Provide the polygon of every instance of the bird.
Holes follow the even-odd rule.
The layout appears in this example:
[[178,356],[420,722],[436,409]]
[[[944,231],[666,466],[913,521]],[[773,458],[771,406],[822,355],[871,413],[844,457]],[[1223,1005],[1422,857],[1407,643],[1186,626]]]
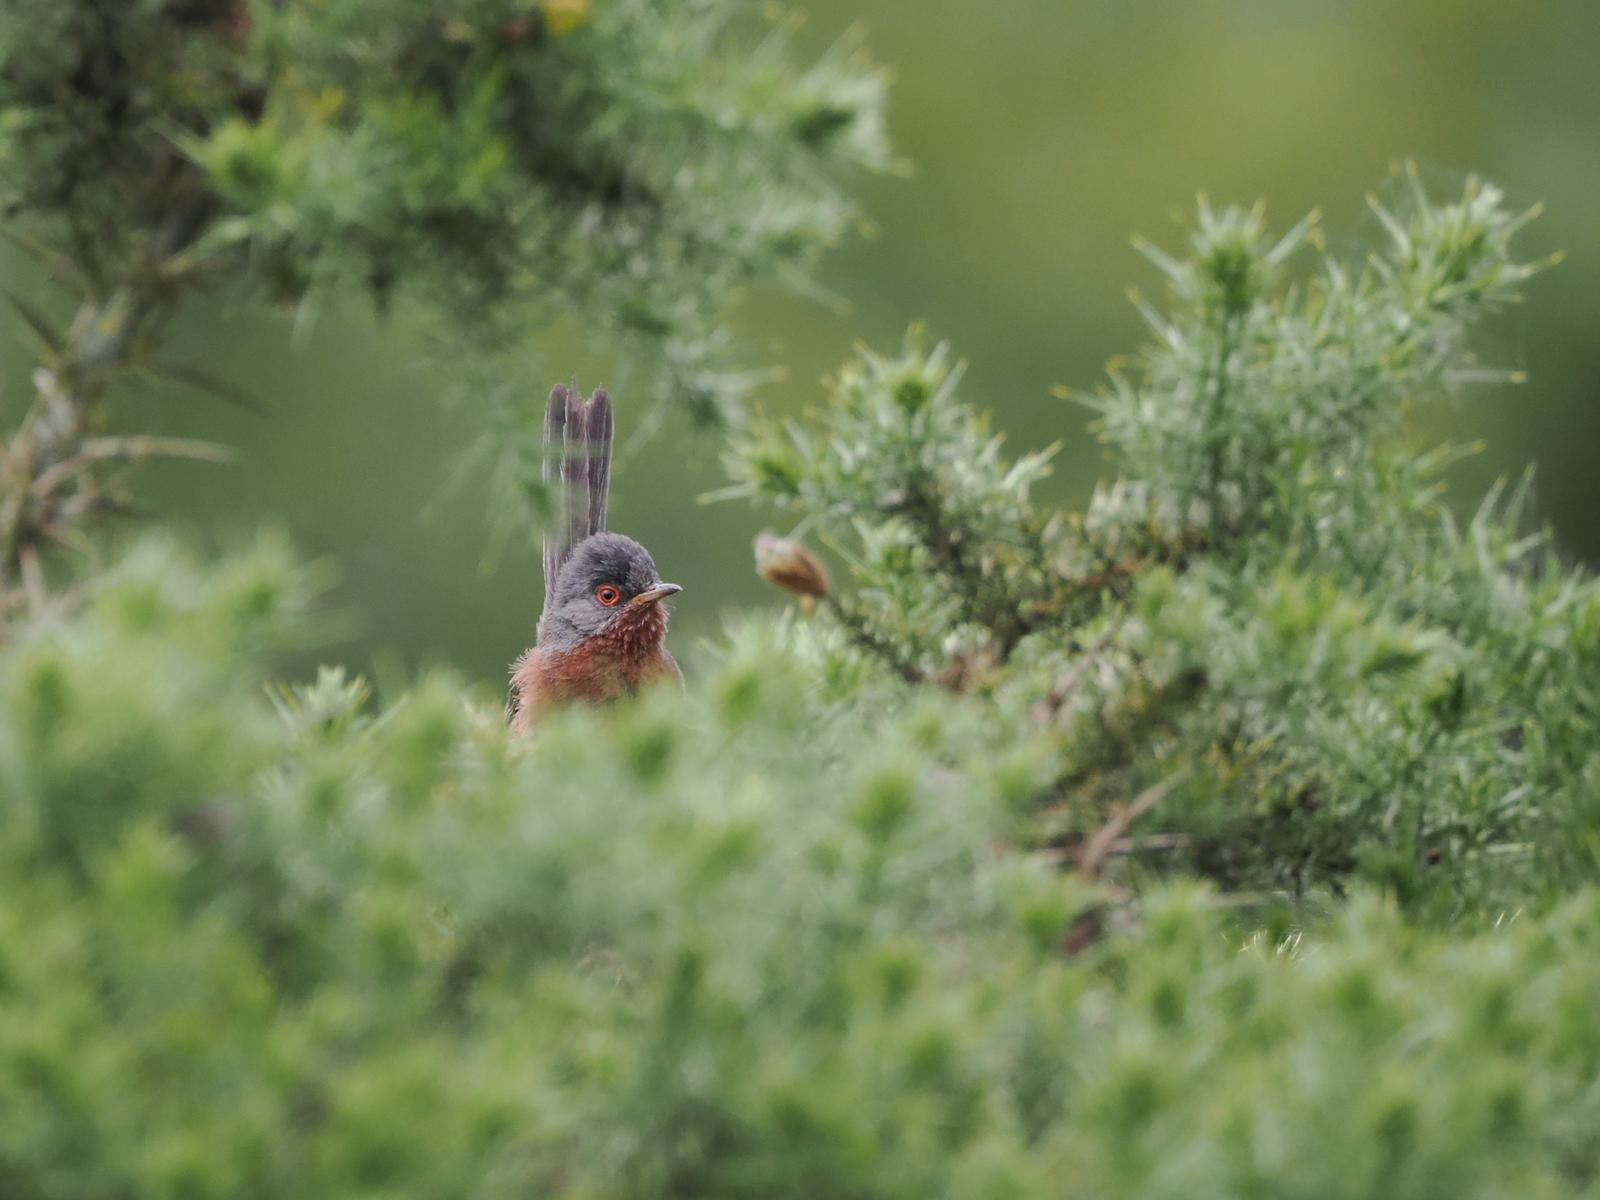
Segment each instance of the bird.
[[635,539],[606,530],[614,433],[614,401],[603,388],[585,400],[575,381],[570,389],[558,385],[549,393],[544,426],[544,483],[556,496],[560,512],[543,540],[544,599],[534,646],[513,662],[506,717],[514,733],[531,732],[541,715],[553,706],[571,703],[607,704],[657,682],[683,687],[682,671],[665,645],[668,617],[665,601],[683,590],[678,584],[663,582],[651,554]]

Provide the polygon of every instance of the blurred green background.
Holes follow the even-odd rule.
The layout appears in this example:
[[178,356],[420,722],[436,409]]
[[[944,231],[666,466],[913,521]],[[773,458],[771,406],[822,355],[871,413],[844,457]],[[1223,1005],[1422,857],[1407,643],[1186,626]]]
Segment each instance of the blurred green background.
[[[1514,201],[1549,206],[1523,243],[1529,254],[1565,248],[1567,263],[1533,282],[1529,303],[1498,321],[1485,357],[1530,372],[1527,385],[1479,388],[1423,419],[1428,440],[1489,440],[1489,451],[1456,474],[1453,496],[1469,506],[1496,475],[1539,463],[1538,499],[1568,552],[1600,562],[1600,483],[1588,460],[1600,428],[1600,26],[1593,0],[1164,0],[999,0],[810,0],[801,37],[818,51],[858,22],[875,57],[893,67],[892,132],[913,176],[852,181],[877,229],[832,253],[822,279],[843,305],[761,294],[727,317],[757,355],[786,373],[758,397],[768,411],[797,411],[859,338],[890,349],[917,319],[971,362],[964,394],[991,409],[1017,449],[1065,439],[1054,488],[1064,503],[1083,498],[1104,466],[1079,408],[1050,396],[1052,385],[1092,388],[1107,357],[1136,349],[1144,336],[1125,289],[1160,290],[1157,276],[1128,245],[1134,232],[1171,246],[1198,190],[1220,203],[1265,200],[1279,229],[1320,206],[1333,249],[1355,250],[1378,233],[1362,201],[1400,159],[1415,158],[1435,190],[1453,192],[1470,170],[1504,184]],[[492,553],[482,482],[457,468],[476,431],[472,403],[442,404],[458,373],[431,353],[419,320],[403,312],[378,321],[355,302],[298,326],[291,315],[220,298],[183,315],[168,359],[201,363],[246,385],[270,410],[259,418],[153,388],[115,401],[147,428],[229,440],[243,451],[235,467],[160,465],[146,471],[144,495],[197,539],[224,548],[264,525],[287,528],[302,551],[338,564],[337,602],[353,617],[354,636],[317,655],[384,672],[444,662],[494,686],[531,637],[540,597],[537,531]],[[690,665],[726,614],[779,600],[750,571],[750,542],[762,519],[738,504],[700,505],[696,497],[721,485],[716,443],[673,429],[629,443],[645,415],[622,390],[612,525],[649,545],[665,575],[688,588],[676,607],[674,645]],[[533,410],[557,378],[617,385],[616,366],[577,352],[571,330],[547,332],[516,349]],[[0,380],[13,404],[28,392],[29,348],[14,325],[4,330]],[[0,267],[14,288],[37,285],[10,257]]]

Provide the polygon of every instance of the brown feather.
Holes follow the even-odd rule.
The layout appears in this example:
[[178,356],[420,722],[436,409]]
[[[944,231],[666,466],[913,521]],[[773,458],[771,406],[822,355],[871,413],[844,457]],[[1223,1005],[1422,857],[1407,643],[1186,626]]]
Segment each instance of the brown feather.
[[574,702],[605,704],[635,693],[642,687],[669,680],[683,687],[682,672],[664,644],[669,615],[661,604],[652,604],[634,613],[625,613],[611,630],[574,650],[559,653],[534,647],[514,664],[509,708],[512,729],[517,733],[531,730],[541,712],[554,705]]

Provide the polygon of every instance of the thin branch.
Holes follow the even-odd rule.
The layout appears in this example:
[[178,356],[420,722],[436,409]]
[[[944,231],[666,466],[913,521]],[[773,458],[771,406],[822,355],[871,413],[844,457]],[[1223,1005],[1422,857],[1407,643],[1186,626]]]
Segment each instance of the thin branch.
[[1133,824],[1163,801],[1172,788],[1182,781],[1186,773],[1181,771],[1148,788],[1128,804],[1115,807],[1105,824],[1086,841],[1078,857],[1078,868],[1090,878],[1098,878],[1105,861]]
[[32,483],[29,491],[36,496],[46,496],[93,463],[115,461],[136,462],[155,457],[184,459],[222,464],[233,461],[235,455],[231,447],[194,439],[140,435],[127,436],[85,439],[73,456],[58,463],[39,475]]
[[1110,644],[1120,627],[1120,622],[1113,622],[1087,646],[1071,668],[1060,676],[1047,695],[1035,708],[1034,717],[1039,724],[1051,723],[1079,687],[1090,670]]
[[30,611],[36,616],[44,611],[48,602],[48,590],[46,580],[37,547],[32,544],[24,547],[20,555],[20,568]]

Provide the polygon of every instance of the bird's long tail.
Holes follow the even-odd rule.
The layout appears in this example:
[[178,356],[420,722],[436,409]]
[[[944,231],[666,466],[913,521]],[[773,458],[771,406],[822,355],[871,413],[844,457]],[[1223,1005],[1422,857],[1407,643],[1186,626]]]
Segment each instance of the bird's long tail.
[[543,480],[557,499],[558,513],[544,540],[545,606],[551,606],[557,574],[574,546],[587,537],[606,529],[614,432],[613,404],[608,392],[599,388],[585,401],[575,381],[570,389],[557,385],[550,394],[545,418]]

